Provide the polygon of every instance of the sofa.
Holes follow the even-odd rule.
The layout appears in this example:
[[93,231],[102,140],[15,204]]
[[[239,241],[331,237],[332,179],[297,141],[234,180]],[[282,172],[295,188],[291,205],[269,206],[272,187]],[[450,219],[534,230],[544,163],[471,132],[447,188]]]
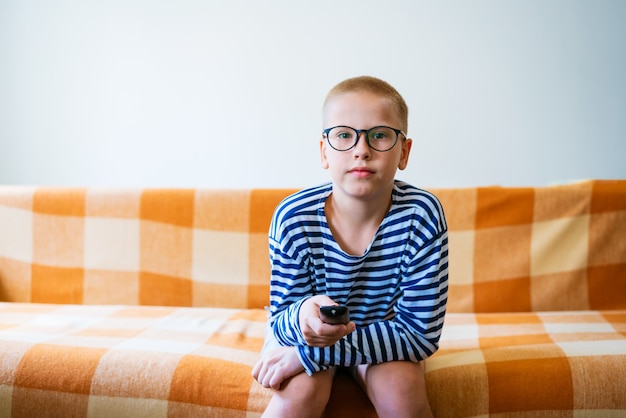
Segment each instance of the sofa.
[[[268,227],[274,206],[294,189],[127,189],[0,186],[0,417],[259,417],[273,392],[254,381],[250,373],[262,349],[269,290]],[[491,187],[432,189],[444,206],[449,228],[449,290],[448,309],[438,352],[426,360],[427,392],[435,417],[626,417],[626,180],[590,180],[539,187]],[[362,391],[346,375],[337,375],[326,417],[376,417],[375,411]]]

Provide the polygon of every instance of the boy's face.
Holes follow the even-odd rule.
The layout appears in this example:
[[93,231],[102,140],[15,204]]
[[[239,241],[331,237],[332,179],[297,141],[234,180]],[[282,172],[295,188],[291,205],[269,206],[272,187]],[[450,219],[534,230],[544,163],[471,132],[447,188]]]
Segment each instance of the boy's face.
[[[375,151],[368,146],[364,133],[360,133],[358,143],[352,148],[346,151],[338,151],[332,148],[323,136],[320,142],[320,147],[322,167],[329,170],[336,190],[351,196],[362,198],[373,197],[379,193],[390,193],[397,169],[404,169],[407,165],[412,142],[400,134],[397,142],[393,148],[385,152]],[[378,126],[386,126],[398,129],[403,128],[395,106],[390,100],[369,92],[352,92],[339,95],[333,98],[327,103],[323,113],[324,127],[328,128],[341,125],[351,127],[358,130],[363,129],[368,129]]]

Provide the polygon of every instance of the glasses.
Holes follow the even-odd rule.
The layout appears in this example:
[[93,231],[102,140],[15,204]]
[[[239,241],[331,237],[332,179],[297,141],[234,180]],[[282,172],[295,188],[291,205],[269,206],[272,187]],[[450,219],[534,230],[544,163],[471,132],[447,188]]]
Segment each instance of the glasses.
[[397,129],[385,126],[377,126],[367,130],[363,129],[359,130],[346,126],[337,126],[323,130],[323,133],[331,147],[338,151],[347,151],[355,147],[358,142],[361,131],[365,133],[366,140],[369,147],[376,151],[383,152],[391,150],[397,142],[400,133],[406,138],[406,134],[402,131]]

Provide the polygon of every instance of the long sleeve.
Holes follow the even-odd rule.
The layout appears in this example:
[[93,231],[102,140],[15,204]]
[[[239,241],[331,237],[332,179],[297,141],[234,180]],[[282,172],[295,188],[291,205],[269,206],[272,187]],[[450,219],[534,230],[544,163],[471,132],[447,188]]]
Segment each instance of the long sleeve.
[[[448,270],[448,234],[442,208],[437,199],[429,193],[398,182],[394,188],[393,205],[366,254],[358,257],[345,254],[334,240],[325,218],[323,202],[330,192],[329,186],[303,191],[285,200],[276,210],[270,229],[269,240],[271,266],[270,321],[274,336],[281,345],[296,346],[300,360],[309,374],[334,366],[347,366],[364,363],[374,364],[395,360],[419,361],[433,354],[437,349],[446,310]],[[303,338],[298,319],[300,307],[307,298],[317,294],[325,294],[338,303],[348,305],[357,330],[329,347],[309,347]]]
[[408,271],[410,276],[401,282],[401,296],[394,305],[395,314],[393,318],[358,327],[356,331],[337,342],[334,346],[322,348],[299,345],[298,350],[301,362],[309,374],[334,366],[351,366],[364,363],[373,364],[396,360],[419,361],[429,357],[437,350],[443,324],[447,299],[447,234],[445,232],[421,249],[414,263]]
[[314,279],[315,273],[311,264],[312,254],[311,250],[315,247],[321,238],[317,219],[318,215],[315,203],[319,199],[318,193],[326,194],[329,190],[327,186],[318,189],[306,190],[282,202],[277,208],[272,219],[269,234],[269,249],[271,268],[270,297],[270,322],[276,338],[281,345],[295,346],[306,344],[301,332],[298,318],[301,305],[308,297],[318,294]]
[[306,344],[301,331],[299,321],[299,311],[302,303],[314,293],[308,277],[308,271],[301,266],[302,260],[292,260],[279,249],[279,243],[271,242],[270,247],[272,272],[270,302],[271,323],[276,337],[281,345],[293,346]]

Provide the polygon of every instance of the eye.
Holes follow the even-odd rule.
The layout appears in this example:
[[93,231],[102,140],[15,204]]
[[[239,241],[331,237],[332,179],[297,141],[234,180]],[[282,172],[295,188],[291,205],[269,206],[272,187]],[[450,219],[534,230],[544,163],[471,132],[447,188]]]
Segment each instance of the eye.
[[393,138],[391,130],[387,128],[374,128],[374,130],[370,131],[369,136],[370,140],[381,141],[389,140]]
[[338,127],[333,129],[329,132],[329,138],[332,140],[339,140],[344,141],[349,140],[353,140],[355,136],[355,132],[352,130],[348,128],[342,127]]
[[337,134],[337,138],[342,139],[349,139],[353,136],[348,132],[341,132]]
[[371,136],[372,139],[376,139],[379,140],[387,138],[387,135],[383,132],[374,132]]

